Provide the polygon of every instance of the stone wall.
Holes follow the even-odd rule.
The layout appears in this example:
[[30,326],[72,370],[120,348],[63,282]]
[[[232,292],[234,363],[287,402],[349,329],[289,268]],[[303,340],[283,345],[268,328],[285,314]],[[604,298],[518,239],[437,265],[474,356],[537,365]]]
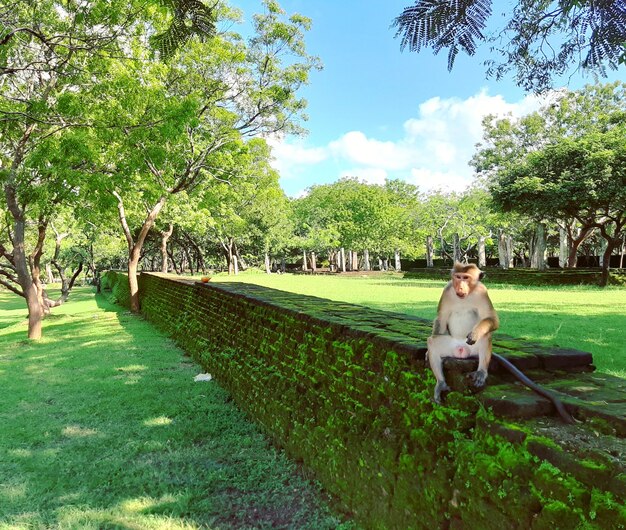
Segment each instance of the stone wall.
[[[433,528],[527,529],[626,528],[624,450],[626,392],[621,380],[593,373],[590,354],[568,350],[549,351],[508,337],[499,337],[498,350],[558,392],[580,423],[571,427],[561,424],[549,403],[513,383],[494,366],[486,393],[474,395],[465,387],[463,373],[475,368],[475,361],[447,364],[448,377],[458,391],[449,394],[445,406],[434,405],[431,398],[435,381],[423,358],[431,323],[421,319],[238,283],[204,284],[144,273],[140,277],[141,313],[158,327],[166,331],[231,393],[234,399],[274,440],[308,468],[364,528],[404,529]],[[106,286],[118,295],[123,291],[115,285],[128,280],[120,273],[108,273]]]

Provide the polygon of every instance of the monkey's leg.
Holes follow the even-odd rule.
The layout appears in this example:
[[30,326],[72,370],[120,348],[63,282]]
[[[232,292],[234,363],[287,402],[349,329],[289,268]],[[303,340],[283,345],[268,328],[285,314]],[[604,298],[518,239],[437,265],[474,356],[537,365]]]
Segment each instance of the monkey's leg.
[[488,369],[491,358],[492,350],[492,345],[491,336],[487,335],[482,337],[472,348],[473,352],[477,351],[479,359],[478,367],[476,371],[471,373],[469,377],[475,387],[482,387],[486,382],[488,374]]
[[442,364],[442,358],[453,355],[453,351],[456,341],[448,335],[429,336],[427,343],[428,343],[428,357],[431,369],[437,381],[434,393],[434,401],[439,404],[441,403],[442,394],[449,392],[451,390],[445,381]]

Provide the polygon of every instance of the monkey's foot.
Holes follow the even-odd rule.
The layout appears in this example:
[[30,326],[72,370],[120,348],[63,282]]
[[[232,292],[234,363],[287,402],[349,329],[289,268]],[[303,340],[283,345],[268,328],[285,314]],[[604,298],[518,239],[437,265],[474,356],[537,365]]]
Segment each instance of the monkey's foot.
[[435,403],[440,404],[442,399],[442,394],[446,394],[451,391],[450,387],[447,385],[445,381],[439,381],[436,385],[434,393],[434,399]]
[[469,377],[475,387],[481,387],[485,385],[487,378],[487,372],[483,370],[478,370],[471,373],[470,372]]

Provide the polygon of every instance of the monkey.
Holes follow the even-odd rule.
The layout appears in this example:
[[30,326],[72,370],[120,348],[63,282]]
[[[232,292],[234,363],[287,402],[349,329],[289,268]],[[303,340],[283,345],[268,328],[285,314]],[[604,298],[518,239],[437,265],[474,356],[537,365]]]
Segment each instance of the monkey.
[[475,264],[467,264],[455,263],[451,273],[451,278],[443,291],[438,305],[437,316],[434,321],[432,334],[428,339],[428,357],[430,365],[437,382],[434,394],[434,401],[440,404],[442,394],[450,391],[443,374],[442,357],[453,356],[459,358],[467,358],[473,355],[478,355],[479,362],[477,370],[469,375],[475,387],[481,387],[485,384],[492,353],[492,334],[499,326],[499,320],[485,286],[480,281],[484,274]]
[[443,290],[437,310],[437,316],[434,321],[432,334],[427,341],[428,348],[427,355],[432,370],[437,382],[434,393],[434,402],[441,403],[442,394],[450,391],[443,375],[442,358],[451,356],[462,359],[478,356],[479,363],[476,371],[469,375],[475,387],[481,387],[485,384],[492,355],[500,364],[523,384],[540,395],[550,400],[564,421],[570,424],[576,423],[561,401],[548,391],[535,383],[506,359],[492,351],[492,333],[499,328],[499,319],[484,285],[481,281],[485,274],[474,264],[455,263],[451,273],[451,279]]

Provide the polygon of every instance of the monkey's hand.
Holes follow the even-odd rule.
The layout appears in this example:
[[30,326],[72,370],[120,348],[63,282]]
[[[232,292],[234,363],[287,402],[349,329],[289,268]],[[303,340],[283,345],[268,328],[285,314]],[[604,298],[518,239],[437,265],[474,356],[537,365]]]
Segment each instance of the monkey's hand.
[[473,372],[469,375],[473,385],[478,388],[479,388],[485,385],[488,375],[486,371],[482,370],[478,370]]
[[435,388],[434,395],[434,399],[435,403],[440,404],[442,399],[442,394],[445,394],[451,391],[450,387],[447,385],[445,381],[438,381]]
[[467,335],[466,339],[466,343],[470,345],[472,345],[476,343],[477,341],[476,333],[473,331],[472,331]]

